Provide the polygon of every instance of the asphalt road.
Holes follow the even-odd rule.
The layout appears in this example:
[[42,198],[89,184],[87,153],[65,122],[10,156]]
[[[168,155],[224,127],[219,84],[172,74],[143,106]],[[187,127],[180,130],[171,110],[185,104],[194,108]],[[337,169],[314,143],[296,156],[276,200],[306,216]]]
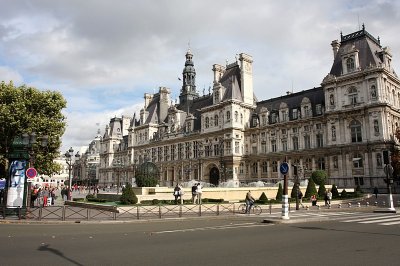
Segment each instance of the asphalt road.
[[67,223],[45,224],[41,223],[27,224],[0,224],[0,265],[175,265],[319,265],[399,265],[400,256],[398,243],[400,239],[400,226],[384,226],[373,224],[343,223],[332,221],[285,224],[264,224],[259,217],[236,216],[230,217],[145,221],[138,221],[126,223],[113,223],[109,222],[97,223]]

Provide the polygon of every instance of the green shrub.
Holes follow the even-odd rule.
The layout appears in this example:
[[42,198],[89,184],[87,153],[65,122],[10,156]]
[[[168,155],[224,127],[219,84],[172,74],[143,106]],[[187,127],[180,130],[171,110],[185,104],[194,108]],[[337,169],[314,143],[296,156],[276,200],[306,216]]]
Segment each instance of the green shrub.
[[93,202],[104,203],[108,201],[106,199],[96,198],[88,198],[87,201],[89,202]]
[[318,191],[318,197],[320,198],[324,198],[326,191],[326,189],[324,183],[323,183],[321,184],[320,185]]
[[309,180],[305,194],[305,198],[309,198],[313,195],[316,195],[317,194],[317,190],[314,182],[312,178],[309,178]]
[[263,204],[268,203],[268,199],[265,193],[263,192],[260,196],[258,200],[258,204],[259,203]]
[[135,178],[137,186],[140,187],[155,187],[158,183],[158,179],[155,177],[151,176],[137,175]]
[[160,201],[158,199],[154,199],[150,202],[152,202],[152,205],[156,205],[160,204]]
[[344,188],[341,193],[341,198],[347,198],[348,196],[348,194],[346,190]]
[[297,194],[296,196],[297,189],[297,185],[295,182],[294,185],[293,185],[290,197],[292,198],[296,198]]
[[355,191],[356,192],[357,192],[361,194],[363,193],[362,189],[361,189],[360,185],[357,185]]
[[94,194],[90,194],[90,192],[87,196],[86,194],[86,200],[87,200],[91,199],[96,198]]
[[275,199],[278,201],[282,201],[282,197],[283,193],[282,185],[280,182],[279,185],[276,197]]
[[335,184],[333,184],[332,187],[331,191],[332,195],[332,198],[337,198],[339,197],[339,193],[337,188]]
[[79,202],[84,201],[84,198],[73,198],[73,201]]
[[316,184],[320,186],[321,184],[325,184],[326,183],[327,175],[325,171],[323,170],[317,170],[313,172],[312,173],[311,178],[314,182]]
[[121,205],[122,204],[136,204],[138,201],[138,199],[133,190],[131,185],[128,182],[125,187],[125,188],[122,189],[122,194],[120,198]]

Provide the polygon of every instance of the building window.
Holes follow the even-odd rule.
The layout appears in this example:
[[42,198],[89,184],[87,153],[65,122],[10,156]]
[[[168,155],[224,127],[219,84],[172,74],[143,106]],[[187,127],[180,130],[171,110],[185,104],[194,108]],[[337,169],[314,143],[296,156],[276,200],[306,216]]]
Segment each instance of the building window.
[[214,144],[214,156],[219,156],[220,154],[220,148],[221,150],[221,156],[223,155],[222,151],[223,147],[222,149],[222,143],[221,145],[217,144]]
[[209,119],[207,116],[205,119],[205,128],[209,128]]
[[235,111],[235,122],[238,122],[238,113],[239,112]]
[[219,118],[218,115],[215,115],[214,118],[214,125],[217,126],[218,126],[219,122]]
[[262,164],[262,173],[265,174],[267,173],[268,169],[268,165],[267,161],[263,161]]
[[271,123],[276,123],[277,121],[277,114],[276,113],[272,113],[271,116]]
[[317,115],[321,115],[322,113],[322,105],[321,104],[317,104],[316,107],[316,113]]
[[235,153],[238,154],[239,154],[239,143],[237,140],[235,143]]
[[292,109],[292,117],[294,120],[298,118],[298,109]]
[[262,153],[265,153],[263,154],[267,153],[267,147],[266,142],[262,142],[261,145],[261,149]]
[[226,115],[227,122],[229,122],[231,118],[231,114],[229,110],[228,112],[227,110]]
[[354,59],[355,58],[351,57],[347,59],[346,62],[347,72],[351,72],[355,70],[355,64]]
[[214,99],[215,103],[218,103],[219,101],[219,92],[220,91],[216,90],[214,92]]
[[331,128],[331,135],[332,141],[336,141],[336,128],[337,127],[333,126]]
[[242,174],[244,173],[244,164],[242,163],[240,163],[239,169],[239,173]]
[[287,151],[288,150],[287,145],[287,139],[283,139],[282,142],[282,151]]
[[305,149],[309,149],[311,148],[311,144],[310,137],[309,135],[305,135],[304,138],[304,147]]
[[183,159],[183,145],[184,144],[180,143],[178,145],[178,159]]
[[356,168],[362,168],[363,166],[363,162],[361,154],[355,154],[353,158],[353,167]]
[[257,174],[258,172],[258,166],[257,162],[254,162],[252,166],[252,172],[253,174]]
[[379,124],[378,120],[374,120],[373,124],[374,122],[374,130],[375,136],[379,136]]
[[240,117],[241,120],[240,123],[243,124],[243,114],[241,114]]
[[323,134],[317,134],[316,136],[317,146],[318,148],[323,147]]
[[277,151],[276,140],[271,140],[271,144],[272,152],[276,152]]
[[282,122],[286,122],[287,120],[287,111],[281,111],[282,121]]
[[257,127],[258,125],[258,121],[257,117],[253,117],[253,126]]
[[262,117],[262,124],[263,126],[267,125],[267,118],[265,114],[263,114]]
[[304,106],[304,117],[310,117],[310,110],[309,106]]
[[257,146],[252,146],[252,154],[257,154]]
[[299,151],[299,146],[298,137],[294,137],[292,138],[293,142],[293,150],[297,151],[298,149]]
[[351,135],[351,139],[353,143],[356,142],[362,142],[362,138],[361,125],[359,121],[354,120],[350,123]]
[[320,157],[319,159],[318,157],[318,169],[321,170],[325,170],[325,161],[324,157]]
[[175,145],[171,145],[171,155],[170,153],[171,157],[170,155],[172,161],[176,160],[175,159]]
[[349,101],[349,105],[350,104],[354,105],[358,103],[358,93],[356,88],[355,87],[351,87],[348,92]]
[[276,165],[278,165],[277,162],[278,161],[272,161],[272,172],[276,173],[277,171],[278,173],[278,166]]

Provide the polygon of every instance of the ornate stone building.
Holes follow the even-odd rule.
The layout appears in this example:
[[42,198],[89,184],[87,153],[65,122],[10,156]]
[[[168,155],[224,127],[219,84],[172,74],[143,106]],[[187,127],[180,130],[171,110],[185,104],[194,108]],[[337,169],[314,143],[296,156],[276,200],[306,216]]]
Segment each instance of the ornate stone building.
[[[394,133],[400,120],[400,82],[391,65],[392,55],[389,49],[381,46],[380,41],[367,32],[364,27],[359,31],[352,33],[332,42],[334,59],[330,72],[318,87],[259,102],[253,92],[252,56],[241,53],[234,63],[224,65],[213,64],[213,87],[199,96],[195,83],[196,75],[192,52],[188,50],[182,76],[182,85],[178,103],[171,101],[169,88],[161,87],[156,94],[144,94],[144,106],[138,117],[112,118],[101,142],[99,182],[104,185],[116,184],[117,175],[130,181],[137,166],[148,161],[156,164],[160,172],[160,186],[169,186],[194,179],[217,185],[228,182],[236,187],[243,183],[258,181],[274,184],[280,180],[279,166],[285,159],[291,166],[297,166],[299,178],[307,178],[313,170],[322,169],[329,173],[329,183],[342,187],[360,186],[366,188],[377,186],[384,187],[384,165],[382,151],[395,149]],[[294,167],[290,167],[289,178],[294,178]]]

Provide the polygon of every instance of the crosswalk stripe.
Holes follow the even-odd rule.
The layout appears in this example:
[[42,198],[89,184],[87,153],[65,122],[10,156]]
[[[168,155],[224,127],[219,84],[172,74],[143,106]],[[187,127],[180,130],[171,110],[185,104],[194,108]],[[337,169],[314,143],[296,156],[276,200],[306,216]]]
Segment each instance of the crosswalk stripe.
[[366,221],[358,222],[361,223],[365,224],[374,223],[388,222],[393,221],[399,221],[400,219],[400,217],[395,217],[397,218],[389,218],[376,220],[376,219]]
[[376,220],[383,219],[389,217],[386,215],[381,215],[375,216],[371,215],[369,216],[361,216],[363,217],[357,216],[357,218],[356,219],[352,219],[343,221],[341,222],[360,222],[368,220]]
[[400,224],[400,221],[398,221],[394,222],[382,223],[379,225],[393,225]]

